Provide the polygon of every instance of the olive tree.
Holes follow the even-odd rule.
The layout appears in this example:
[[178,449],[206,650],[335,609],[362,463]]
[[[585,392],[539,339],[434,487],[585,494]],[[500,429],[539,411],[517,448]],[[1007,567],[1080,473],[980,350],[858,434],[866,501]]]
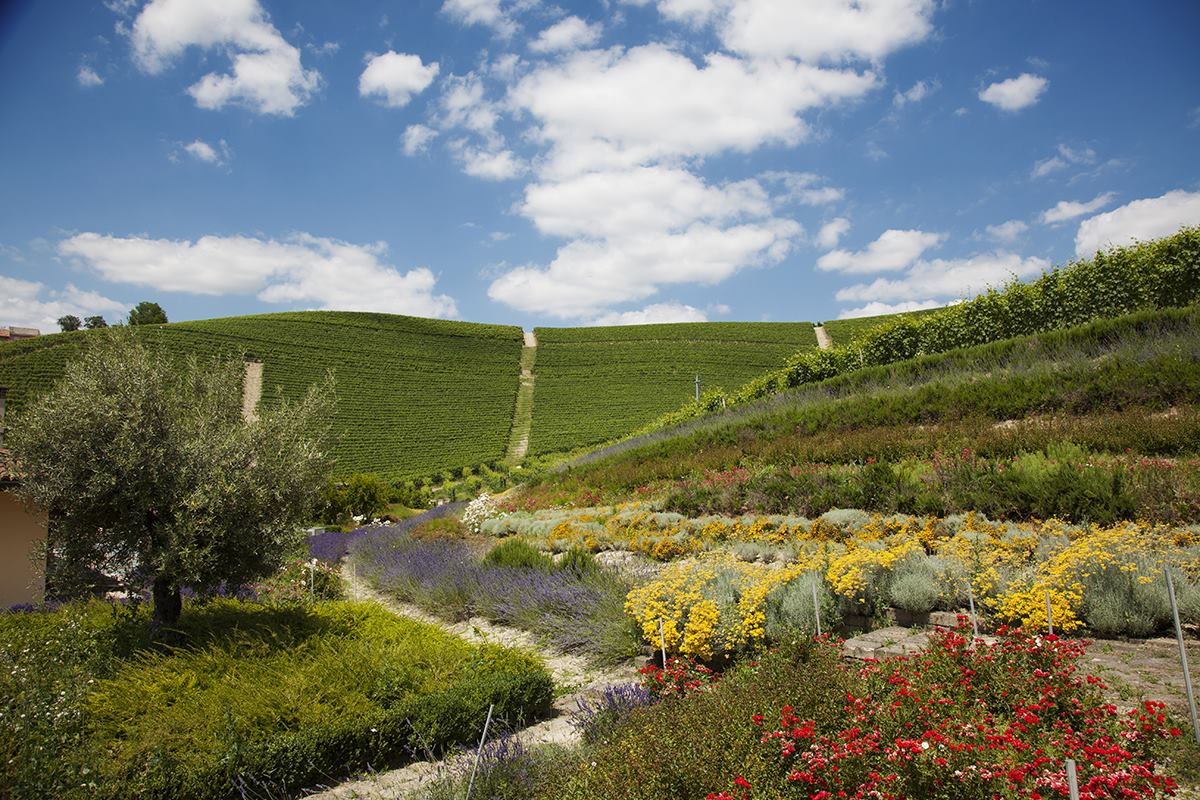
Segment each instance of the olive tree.
[[50,511],[50,556],[67,568],[99,571],[107,575],[139,576],[151,586],[155,629],[175,623],[181,611],[181,586],[204,595],[223,585],[235,586],[267,576],[299,542],[298,522],[309,517],[330,477],[331,461],[327,453],[330,384],[315,388],[301,401],[272,408],[248,423],[243,419],[241,394],[243,366],[238,360],[183,360],[148,346],[129,330],[113,329],[98,336],[83,355],[69,365],[57,385],[15,421],[10,448],[28,499]]

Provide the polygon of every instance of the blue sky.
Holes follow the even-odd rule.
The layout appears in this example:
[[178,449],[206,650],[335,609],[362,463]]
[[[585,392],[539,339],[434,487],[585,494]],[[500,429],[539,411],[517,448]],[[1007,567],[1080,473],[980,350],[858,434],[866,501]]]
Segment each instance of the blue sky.
[[1101,246],[1161,235],[1200,221],[1200,5],[1187,1],[1153,3],[929,0],[415,0],[320,2],[309,0],[57,0],[0,4],[0,323],[51,329],[63,313],[119,319],[140,299],[159,301],[173,320],[310,308],[370,310],[532,326],[682,320],[815,320],[938,305],[1091,253]]

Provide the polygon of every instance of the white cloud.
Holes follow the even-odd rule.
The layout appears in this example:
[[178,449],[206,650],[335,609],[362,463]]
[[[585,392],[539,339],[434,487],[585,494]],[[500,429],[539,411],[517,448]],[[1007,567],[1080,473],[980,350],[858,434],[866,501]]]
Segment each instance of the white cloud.
[[598,317],[589,324],[598,326],[610,326],[667,323],[690,322],[707,322],[708,318],[705,312],[690,305],[673,303],[665,303],[651,304],[639,310],[620,312],[611,312]]
[[225,52],[232,61],[232,73],[208,73],[187,90],[200,108],[219,109],[229,104],[242,105],[258,113],[291,116],[319,89],[321,79],[319,71],[303,69],[299,50],[283,38],[257,0],[151,0],[134,21],[130,35],[135,61],[142,70],[150,74],[159,74],[190,47]]
[[1059,144],[1057,150],[1057,154],[1036,162],[1031,172],[1032,177],[1039,178],[1067,168],[1072,165],[1090,165],[1096,162],[1096,152],[1090,148],[1073,148],[1064,144]]
[[938,246],[947,238],[945,234],[933,233],[917,230],[903,230],[889,229],[864,250],[856,252],[844,250],[834,250],[820,257],[816,263],[820,270],[853,273],[862,273],[903,269],[922,255],[927,249]]
[[630,170],[590,173],[558,182],[533,183],[528,187],[520,210],[542,233],[562,237],[616,238],[685,228],[697,220],[716,222],[749,217],[768,216],[772,207],[767,194],[756,181],[745,181],[719,186],[709,186],[699,177],[682,169],[662,167],[643,167]]
[[772,0],[660,0],[657,7],[666,16],[696,24],[713,21],[725,46],[735,52],[754,57],[779,58],[792,57],[811,63],[860,59],[878,62],[897,49],[923,41],[932,31],[931,17],[934,9],[933,0],[807,0],[803,3]]
[[1066,201],[1060,201],[1052,208],[1042,213],[1040,221],[1044,224],[1054,224],[1077,218],[1096,211],[1110,204],[1116,194],[1112,192],[1106,192],[1086,202]]
[[359,94],[363,97],[378,97],[387,107],[398,108],[407,105],[413,95],[420,93],[432,83],[439,71],[439,64],[435,62],[428,65],[423,64],[419,56],[390,51],[370,58],[359,79]]
[[446,79],[443,93],[440,99],[441,115],[440,123],[447,128],[461,127],[491,140],[498,138],[495,129],[501,113],[496,104],[486,99],[484,86],[478,75],[472,73],[464,76],[453,75]]
[[537,38],[529,44],[529,49],[536,53],[545,53],[576,49],[593,45],[600,37],[603,28],[597,24],[591,24],[576,16],[569,16],[542,31]]
[[844,190],[838,187],[820,186],[826,180],[817,174],[805,172],[772,171],[762,174],[764,179],[781,182],[787,191],[780,199],[784,201],[794,201],[811,206],[818,206],[840,201],[844,196]]
[[481,25],[492,28],[498,35],[507,38],[516,33],[518,27],[514,20],[502,8],[501,0],[445,0],[442,6],[442,12],[464,25]]
[[923,100],[935,92],[940,88],[940,83],[935,80],[931,82],[920,80],[907,90],[903,92],[896,91],[893,96],[893,105],[898,108],[902,108],[906,105],[919,102]]
[[876,84],[875,74],[819,68],[790,61],[748,61],[722,54],[709,54],[701,65],[663,45],[651,44],[629,50],[579,51],[562,63],[545,65],[520,81],[510,92],[513,104],[537,120],[536,138],[552,148],[547,171],[559,175],[615,166],[628,167],[668,157],[705,156],[726,150],[749,151],[765,143],[795,144],[807,137],[808,127],[799,115],[807,110],[865,94]]
[[1139,241],[1145,241],[1175,233],[1182,226],[1200,224],[1200,192],[1175,190],[1158,197],[1137,200],[1115,209],[1084,220],[1080,225],[1075,238],[1076,255],[1081,258],[1089,258],[1099,250],[1111,246],[1123,246]]
[[985,228],[986,232],[989,237],[997,241],[1010,244],[1027,231],[1029,226],[1023,221],[1014,219],[995,225],[990,225]]
[[102,85],[104,80],[94,69],[86,65],[82,65],[77,72],[77,81],[80,86],[87,87],[93,87]]
[[979,99],[1004,111],[1014,112],[1035,104],[1048,86],[1049,81],[1043,77],[1023,72],[1020,76],[991,84],[979,92]]
[[129,305],[96,293],[82,290],[70,283],[62,290],[51,290],[47,293],[45,285],[0,274],[0,325],[36,328],[45,333],[58,331],[57,318],[68,314],[82,318],[97,314],[102,315],[123,314]]
[[836,247],[840,241],[841,237],[850,230],[850,223],[848,219],[842,217],[838,217],[823,225],[818,232],[816,239],[816,244],[823,249],[831,249]]
[[924,300],[922,301],[907,301],[891,304],[879,302],[871,302],[859,307],[844,310],[839,313],[838,319],[845,319],[875,316],[937,308],[944,306],[947,302],[935,300]]
[[878,279],[870,283],[857,284],[837,291],[836,298],[839,302],[873,302],[926,301],[936,298],[957,299],[978,293],[990,287],[999,287],[1014,279],[1022,279],[1039,274],[1049,268],[1049,261],[1039,258],[1024,258],[1014,253],[999,252],[992,254],[983,254],[961,259],[939,259],[917,262],[903,277],[896,279]]
[[777,263],[786,256],[803,230],[795,221],[770,219],[759,222],[724,227],[698,222],[679,232],[657,232],[605,240],[577,239],[562,247],[548,267],[525,266],[512,270],[496,279],[489,288],[488,297],[523,311],[541,313],[562,318],[589,317],[614,304],[645,299],[656,293],[661,285],[689,283],[717,284],[747,266]]
[[358,245],[299,232],[282,240],[235,236],[205,236],[195,241],[159,239],[137,236],[124,238],[87,232],[63,240],[57,247],[60,255],[77,260],[109,281],[196,294],[215,295],[255,294],[263,302],[302,306],[315,304],[328,309],[376,311],[439,317],[453,316],[458,312],[452,297],[435,293],[436,278],[428,268],[416,268],[403,273],[382,260],[386,253],[385,244]]
[[[216,166],[226,166],[232,156],[231,149],[225,140],[219,140],[216,147],[200,139],[197,139],[189,143],[183,144],[179,147],[185,154],[195,160]],[[172,153],[172,160],[176,160],[177,155]]]
[[438,134],[436,130],[422,124],[414,124],[407,127],[402,136],[402,147],[405,155],[413,156],[425,151]]
[[480,149],[470,145],[462,140],[456,140],[450,143],[450,150],[460,162],[465,173],[471,176],[491,181],[502,181],[516,177],[525,171],[525,164],[511,151],[506,149],[491,151]]

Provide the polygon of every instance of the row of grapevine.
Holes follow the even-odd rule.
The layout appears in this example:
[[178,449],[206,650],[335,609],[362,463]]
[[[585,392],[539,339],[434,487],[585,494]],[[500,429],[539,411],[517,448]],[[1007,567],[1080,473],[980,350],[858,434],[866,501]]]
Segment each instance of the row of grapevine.
[[826,322],[822,325],[834,345],[850,345],[868,333],[879,327],[896,322],[903,319],[914,319],[936,312],[942,309],[923,310],[881,315],[834,320]]
[[863,367],[889,364],[913,357],[1069,327],[1147,309],[1180,307],[1200,302],[1200,225],[1157,240],[1099,252],[1091,259],[1078,261],[1047,272],[1031,283],[1014,282],[1004,288],[989,290],[974,299],[923,315],[906,315],[861,334],[849,344],[818,351],[802,350],[792,356],[784,367],[761,375],[730,395],[715,395],[688,404],[653,421],[646,429],[673,425],[728,406],[756,400],[797,386],[817,382]]
[[[332,422],[339,473],[376,472],[391,480],[419,476],[500,459],[504,453],[516,398],[521,337],[520,328],[412,318],[391,315],[336,312],[293,312],[180,323],[137,329],[138,334],[180,356],[253,358],[264,362],[263,407],[300,398],[311,386],[333,374],[337,401]],[[17,419],[26,403],[51,388],[67,361],[79,354],[92,332],[77,332],[0,346],[0,386],[8,387],[9,409]]]
[[700,375],[702,390],[737,387],[765,370],[779,367],[799,348],[816,348],[811,322],[788,323],[695,323],[583,328],[539,328],[531,454],[568,450],[621,436],[694,396],[696,375]]

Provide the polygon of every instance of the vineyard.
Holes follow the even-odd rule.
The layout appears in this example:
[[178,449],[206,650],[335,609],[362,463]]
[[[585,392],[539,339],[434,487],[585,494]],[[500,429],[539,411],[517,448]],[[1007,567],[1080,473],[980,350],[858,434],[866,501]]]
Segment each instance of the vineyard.
[[721,388],[731,390],[766,371],[780,367],[795,352],[817,348],[811,322],[786,323],[695,323],[583,328],[538,328],[537,381],[530,452],[534,454],[568,450],[624,435],[695,396],[695,377],[700,376],[702,393]]
[[[374,472],[393,480],[497,460],[504,455],[517,392],[521,334],[520,328],[443,321],[379,314],[331,312],[295,312],[188,322],[138,329],[139,334],[179,355],[245,357],[263,361],[263,407],[298,398],[331,373],[335,379],[337,401],[332,422],[339,473]],[[18,418],[22,407],[52,386],[69,360],[81,351],[92,332],[73,332],[0,346],[0,384],[8,388],[9,411]]]
[[940,308],[907,312],[827,321],[823,325],[833,344],[838,345],[848,345],[853,343],[875,328],[905,319],[913,320],[941,310]]

